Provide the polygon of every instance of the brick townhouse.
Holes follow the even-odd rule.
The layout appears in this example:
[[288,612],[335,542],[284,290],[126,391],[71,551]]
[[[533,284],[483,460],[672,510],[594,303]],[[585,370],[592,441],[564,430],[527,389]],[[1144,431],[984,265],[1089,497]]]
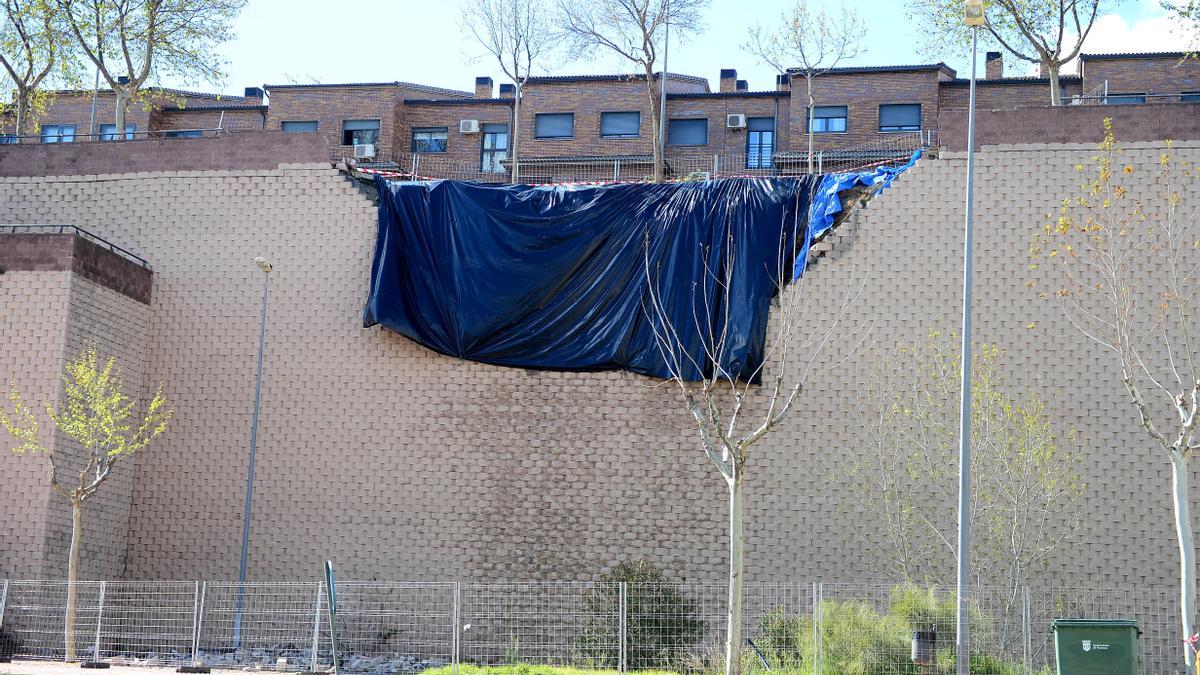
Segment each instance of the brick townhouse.
[[[269,85],[247,88],[242,96],[222,96],[170,89],[156,90],[144,105],[133,106],[127,128],[178,136],[199,135],[202,129],[262,129],[322,135],[334,160],[353,156],[355,145],[370,146],[371,160],[424,174],[502,180],[511,169],[514,86],[479,76],[472,92],[406,82]],[[967,105],[969,81],[944,64],[838,67],[813,79],[814,119],[808,121],[806,79],[797,69],[778,76],[771,89],[751,90],[734,69],[721,70],[716,92],[703,77],[668,73],[666,153],[670,170],[679,173],[718,162],[750,170],[771,170],[807,161],[807,129],[811,123],[814,149],[822,153],[872,152],[892,140],[920,133],[934,139],[943,115],[961,115]],[[648,84],[644,75],[573,75],[534,77],[527,82],[517,125],[523,178],[551,178],[571,164],[611,167],[627,174],[649,173],[654,142],[646,87],[659,91],[659,75]],[[1175,104],[1200,102],[1200,60],[1166,52],[1134,54],[1084,54],[1077,75],[1062,76],[1062,95],[1068,104]],[[1049,80],[1043,76],[1006,76],[1002,54],[990,51],[985,58],[985,76],[978,81],[977,99],[980,110],[1049,106]],[[59,92],[43,117],[41,141],[72,141],[90,129],[92,92]],[[112,140],[112,92],[99,92],[95,133]]]

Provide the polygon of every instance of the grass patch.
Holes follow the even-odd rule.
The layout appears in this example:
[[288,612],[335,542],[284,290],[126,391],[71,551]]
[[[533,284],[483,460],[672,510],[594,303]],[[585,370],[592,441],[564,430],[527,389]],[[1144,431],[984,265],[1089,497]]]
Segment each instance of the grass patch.
[[[617,675],[618,670],[594,670],[579,668],[569,668],[564,665],[535,665],[527,663],[519,663],[515,665],[469,665],[459,665],[458,670],[458,675]],[[421,675],[451,675],[455,671],[449,664],[442,668],[433,668],[421,671]],[[670,670],[638,670],[636,675],[678,675]]]

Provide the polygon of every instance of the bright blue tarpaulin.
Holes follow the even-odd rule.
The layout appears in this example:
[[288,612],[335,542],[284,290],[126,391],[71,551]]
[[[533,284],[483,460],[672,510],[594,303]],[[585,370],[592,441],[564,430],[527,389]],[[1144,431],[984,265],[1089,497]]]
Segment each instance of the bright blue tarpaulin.
[[788,277],[807,249],[807,218],[811,196],[821,176],[794,178],[741,178],[699,182],[589,186],[492,186],[454,181],[390,182],[377,177],[380,199],[378,233],[364,326],[379,324],[443,354],[487,363],[528,368],[572,370],[624,369],[664,378],[674,373],[657,344],[647,276],[654,278],[664,308],[687,355],[678,365],[683,377],[694,380],[713,371],[713,335],[726,335],[723,352],[714,355],[725,371],[755,381],[762,362],[769,304],[781,276]]

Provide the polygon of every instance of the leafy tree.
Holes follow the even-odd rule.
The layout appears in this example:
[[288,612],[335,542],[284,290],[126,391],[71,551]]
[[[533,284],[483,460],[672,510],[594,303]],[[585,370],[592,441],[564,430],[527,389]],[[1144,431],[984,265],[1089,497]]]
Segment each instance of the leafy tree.
[[611,52],[640,68],[644,77],[649,108],[653,143],[653,179],[658,182],[663,176],[662,148],[658,143],[660,124],[660,83],[655,81],[655,71],[667,24],[676,38],[685,38],[702,30],[702,14],[710,0],[592,0],[585,2],[558,0],[563,32],[579,53]]
[[488,54],[495,58],[501,69],[515,86],[514,106],[510,148],[512,163],[512,182],[519,182],[519,147],[520,107],[525,84],[533,69],[557,44],[557,37],[552,29],[550,14],[544,0],[473,0],[462,5],[463,23]]
[[1200,58],[1200,0],[1160,0],[1161,6],[1177,18],[1181,29],[1191,38],[1190,52],[1186,57],[1194,59]]
[[814,104],[813,79],[830,71],[843,61],[858,56],[861,52],[862,41],[866,34],[866,26],[860,14],[851,6],[843,4],[837,13],[830,13],[823,7],[815,11],[811,9],[807,0],[798,0],[790,11],[782,13],[778,24],[771,30],[756,24],[750,31],[750,37],[744,48],[781,74],[787,74],[792,67],[805,77],[807,89],[807,112],[808,172],[813,172],[813,138],[812,115]]
[[[1062,105],[1060,74],[1062,66],[1077,57],[1095,21],[1105,7],[1116,5],[1121,0],[984,0],[986,20],[981,37],[999,46],[1019,60],[1039,65],[1049,78],[1051,105]],[[912,13],[921,25],[929,27],[930,51],[942,51],[947,44],[970,45],[971,30],[962,20],[963,0],[908,0]]]
[[[1177,159],[1168,141],[1152,168],[1125,162],[1112,130],[1111,118],[1105,120],[1105,134],[1082,192],[1063,199],[1058,219],[1046,225],[1031,247],[1037,279],[1032,282],[1042,298],[1060,303],[1072,325],[1095,345],[1111,367],[1109,373],[1125,392],[1138,426],[1171,467],[1175,528],[1179,547],[1182,639],[1196,634],[1196,575],[1189,460],[1200,447],[1200,297],[1200,212],[1189,200],[1200,188],[1200,173],[1195,165]],[[1195,655],[1185,649],[1189,672]],[[1076,168],[1081,173],[1089,169],[1080,163]]]
[[216,47],[232,38],[231,25],[247,0],[54,0],[63,14],[65,22],[86,58],[95,65],[116,98],[115,125],[118,130],[125,128],[126,109],[130,102],[146,98],[143,88],[149,81],[171,76],[220,84],[224,77],[222,60],[216,53]]
[[0,409],[0,425],[20,443],[13,450],[20,454],[44,454],[51,465],[51,487],[70,501],[72,512],[72,531],[68,560],[68,587],[65,628],[66,661],[76,659],[75,625],[80,544],[83,532],[83,509],[86,502],[97,493],[119,462],[146,448],[154,438],[163,433],[172,415],[160,385],[141,416],[136,414],[137,401],[128,395],[113,356],[101,363],[93,346],[68,361],[61,376],[65,398],[64,403],[56,409],[47,398],[44,404],[46,412],[58,432],[75,442],[82,450],[84,461],[75,481],[59,481],[61,460],[75,462],[74,454],[60,443],[47,445],[43,442],[37,417],[25,403],[14,384],[8,397],[14,409],[9,414]]
[[[886,545],[879,548],[891,567],[907,580],[955,587],[956,542],[944,533],[955,531],[957,515],[960,361],[958,342],[931,331],[929,341],[916,347],[898,347],[875,368],[867,388],[868,412],[861,427],[864,433],[862,447],[871,449],[850,464],[850,481],[855,504],[871,515]],[[1017,605],[1021,589],[1040,564],[1083,526],[1078,507],[1084,485],[1076,470],[1079,462],[1074,431],[1056,422],[1053,411],[1035,391],[1014,392],[1003,377],[1004,352],[994,345],[985,345],[973,356],[971,442],[973,461],[970,515],[973,532],[970,577],[977,583],[1004,582],[1010,611]]]
[[54,0],[2,0],[3,14],[0,18],[0,64],[16,89],[14,104],[16,121],[15,134],[19,136],[37,133],[37,120],[44,111],[51,95],[42,85],[57,76],[64,82],[74,81],[78,68],[73,39],[66,30],[61,12]]

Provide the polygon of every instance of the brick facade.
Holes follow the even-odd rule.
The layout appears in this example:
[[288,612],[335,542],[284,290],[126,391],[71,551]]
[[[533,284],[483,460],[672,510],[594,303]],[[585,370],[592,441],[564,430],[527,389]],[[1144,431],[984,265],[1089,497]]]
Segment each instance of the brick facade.
[[[1125,142],[1150,141],[1166,139],[1179,140],[1200,139],[1200,102],[1196,103],[1102,106],[1098,105],[1050,107],[981,111],[976,112],[976,142],[977,146],[1052,143],[1100,142],[1103,138],[1104,119],[1111,119],[1117,140]],[[967,134],[967,115],[965,110],[946,110],[939,117],[939,131],[942,147],[951,150],[965,150]]]
[[1180,54],[1109,55],[1085,54],[1080,58],[1085,90],[1090,92],[1103,87],[1106,82],[1108,94],[1145,94],[1176,95],[1186,92],[1200,93],[1200,60]]

